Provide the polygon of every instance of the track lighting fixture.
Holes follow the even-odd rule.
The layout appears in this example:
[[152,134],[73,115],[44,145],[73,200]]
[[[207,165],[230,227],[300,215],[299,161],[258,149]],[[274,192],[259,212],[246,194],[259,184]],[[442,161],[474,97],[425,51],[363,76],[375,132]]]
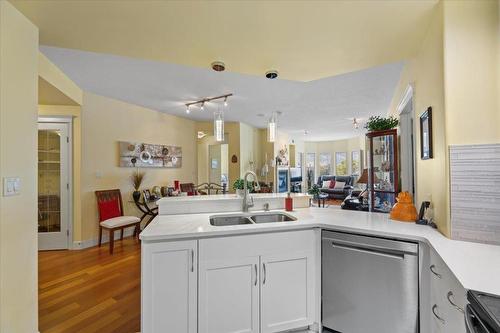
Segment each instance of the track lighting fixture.
[[224,106],[227,107],[228,105],[228,98],[234,95],[230,92],[229,94],[219,95],[221,96],[210,97],[204,98],[196,101],[190,102],[185,104],[186,108],[186,113],[190,113],[190,106],[195,105],[199,105],[200,107],[200,111],[204,111],[205,107],[205,103],[221,99],[224,99]]

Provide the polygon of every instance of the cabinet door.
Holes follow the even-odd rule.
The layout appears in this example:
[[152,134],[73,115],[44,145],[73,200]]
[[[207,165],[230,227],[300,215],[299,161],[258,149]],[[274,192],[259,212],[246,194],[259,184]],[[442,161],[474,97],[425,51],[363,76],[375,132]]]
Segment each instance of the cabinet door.
[[142,243],[142,308],[141,333],[169,333],[173,332],[184,333],[196,333],[197,325],[197,241],[180,241],[167,243]]
[[199,333],[259,333],[259,256],[232,258],[217,260],[212,260],[200,262],[199,286]]
[[261,257],[261,309],[262,333],[277,332],[293,328],[311,325],[314,321],[313,315],[314,297],[314,255],[310,252],[297,252],[271,255],[265,255]]

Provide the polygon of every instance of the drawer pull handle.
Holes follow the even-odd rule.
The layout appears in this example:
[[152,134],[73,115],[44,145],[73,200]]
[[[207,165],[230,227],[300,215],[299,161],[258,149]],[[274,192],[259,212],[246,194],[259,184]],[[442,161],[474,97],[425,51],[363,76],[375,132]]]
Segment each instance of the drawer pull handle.
[[436,319],[437,319],[443,324],[445,324],[445,320],[436,313],[436,310],[438,306],[435,303],[432,308],[432,312]]
[[255,269],[255,277],[254,286],[257,286],[258,278],[257,264],[254,265]]
[[267,264],[263,263],[263,280],[262,284],[264,285],[266,282],[266,276],[267,278],[266,269],[266,265]]
[[195,250],[191,249],[191,272],[194,272],[194,251]]
[[454,307],[459,311],[462,313],[465,313],[464,309],[457,305],[452,299],[452,298],[454,295],[452,291],[449,291],[447,294],[447,298],[450,304]]
[[438,273],[435,269],[435,265],[431,265],[429,268],[432,273],[436,276],[441,279],[442,277],[442,275]]

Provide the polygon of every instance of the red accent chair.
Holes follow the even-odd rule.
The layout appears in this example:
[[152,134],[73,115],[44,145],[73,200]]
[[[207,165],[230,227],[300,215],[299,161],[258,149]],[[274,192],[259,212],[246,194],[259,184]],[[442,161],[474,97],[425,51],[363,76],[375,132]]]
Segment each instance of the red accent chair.
[[117,229],[121,231],[121,239],[123,239],[124,228],[135,226],[134,233],[134,237],[138,236],[140,229],[140,218],[133,216],[123,216],[123,207],[121,193],[119,189],[114,189],[110,190],[95,191],[97,201],[99,216],[99,238],[98,245],[101,246],[102,238],[102,230],[106,228],[109,232],[109,250],[110,254],[113,254],[114,244],[114,233]]

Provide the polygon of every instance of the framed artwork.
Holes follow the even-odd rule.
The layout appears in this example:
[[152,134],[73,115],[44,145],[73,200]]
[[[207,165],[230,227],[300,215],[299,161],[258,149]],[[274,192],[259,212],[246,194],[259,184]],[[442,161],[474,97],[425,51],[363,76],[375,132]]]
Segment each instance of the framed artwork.
[[432,107],[428,107],[426,111],[420,116],[420,137],[421,159],[424,160],[433,158],[433,152],[432,129]]
[[140,143],[119,141],[119,167],[140,167],[163,168],[180,168],[182,165],[182,151],[181,147],[176,146]]

